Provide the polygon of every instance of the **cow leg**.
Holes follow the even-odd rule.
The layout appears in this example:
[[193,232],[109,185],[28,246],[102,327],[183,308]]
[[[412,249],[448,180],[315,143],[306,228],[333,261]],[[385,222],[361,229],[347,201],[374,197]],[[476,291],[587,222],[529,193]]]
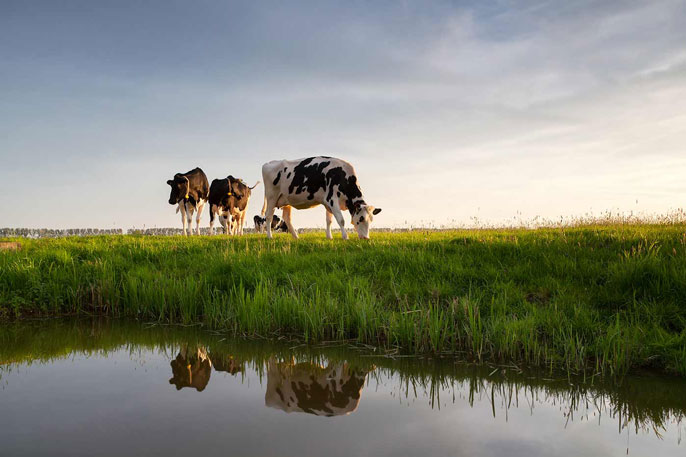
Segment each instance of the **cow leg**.
[[199,227],[200,221],[203,210],[205,205],[205,201],[201,200],[198,204],[196,219],[196,234],[200,236]]
[[230,223],[231,235],[234,236],[238,235],[238,220],[236,214],[232,213],[231,212],[230,219]]
[[348,237],[346,230],[345,229],[345,220],[339,206],[334,205],[331,209],[334,216],[341,229],[342,237],[346,241]]
[[235,222],[233,213],[229,213],[227,216],[227,222],[229,230],[229,234],[233,236],[234,234],[235,236]]
[[219,216],[220,223],[223,229],[224,234],[228,235],[229,231],[228,226],[228,216],[225,212]]
[[268,239],[272,239],[273,238],[272,231],[271,223],[272,223],[274,213],[276,208],[275,207],[271,202],[270,202],[266,204],[267,208],[268,208],[265,215],[266,222],[265,223],[266,231]]
[[209,233],[210,235],[214,235],[214,227],[213,229],[215,215],[217,211],[217,206],[215,205],[210,205],[209,212],[210,210],[210,220],[209,229],[210,227]]
[[241,214],[241,219],[240,224],[241,222],[240,231],[241,235],[245,234],[244,233],[245,219],[247,212],[247,207]]
[[332,239],[331,227],[333,219],[333,213],[330,211],[328,207],[326,207],[326,238],[328,239]]
[[[193,206],[189,203],[186,203],[186,214],[188,231],[192,234],[192,218],[194,210]],[[184,233],[186,228],[187,227],[184,227]]]
[[285,221],[288,228],[289,232],[293,237],[294,239],[298,239],[298,235],[292,224],[291,219],[291,213],[292,207],[290,206],[284,206],[282,212],[282,217],[284,221]]
[[181,214],[183,230],[183,236],[187,235],[187,229],[186,220],[187,222],[185,203],[181,202],[177,205],[179,205],[179,209]]

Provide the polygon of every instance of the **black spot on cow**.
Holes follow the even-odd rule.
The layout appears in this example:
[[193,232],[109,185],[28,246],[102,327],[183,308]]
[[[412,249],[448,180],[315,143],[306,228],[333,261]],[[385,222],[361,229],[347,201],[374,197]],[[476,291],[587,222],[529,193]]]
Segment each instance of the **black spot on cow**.
[[289,194],[305,192],[309,194],[307,198],[310,200],[314,199],[315,193],[321,189],[325,189],[326,183],[326,177],[322,171],[330,164],[330,160],[310,165],[314,158],[309,158],[301,161],[294,169],[294,175],[289,188]]
[[281,172],[279,171],[276,177],[273,182],[273,185],[277,185],[279,181],[281,176]]
[[355,175],[348,176],[346,172],[340,167],[336,167],[327,171],[326,176],[326,183],[328,190],[327,200],[333,201],[333,195],[334,187],[338,187],[337,195],[339,199],[342,191],[346,198],[346,207],[352,211],[355,204],[361,202],[362,193],[357,183],[357,179]]
[[290,178],[292,174],[291,172],[288,172],[287,177],[287,179],[291,179]]

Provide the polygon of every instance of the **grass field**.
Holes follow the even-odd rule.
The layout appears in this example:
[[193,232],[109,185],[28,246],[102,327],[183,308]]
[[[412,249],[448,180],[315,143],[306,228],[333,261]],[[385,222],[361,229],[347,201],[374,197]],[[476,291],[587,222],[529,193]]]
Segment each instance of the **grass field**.
[[528,230],[511,229],[435,232],[373,233],[371,242],[326,240],[322,234],[306,234],[298,242],[283,234],[270,241],[257,234],[239,238],[205,237],[103,236],[21,241],[21,251],[0,251],[0,313],[4,319],[25,316],[89,313],[208,325],[245,334],[269,337],[287,334],[308,341],[351,339],[376,346],[397,347],[408,353],[451,353],[477,360],[504,360],[538,366],[554,366],[569,370],[621,374],[635,367],[652,367],[686,376],[686,224],[660,225],[618,225]]

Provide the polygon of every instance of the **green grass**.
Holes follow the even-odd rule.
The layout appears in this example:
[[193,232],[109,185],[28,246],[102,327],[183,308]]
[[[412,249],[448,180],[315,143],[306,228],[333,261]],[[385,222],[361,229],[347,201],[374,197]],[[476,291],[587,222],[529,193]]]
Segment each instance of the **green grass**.
[[450,353],[477,360],[505,360],[537,366],[557,366],[572,372],[584,371],[622,374],[631,369],[649,366],[686,376],[686,224],[624,225],[528,230],[515,229],[372,234],[372,242],[329,240],[318,234],[309,234],[296,241],[284,234],[271,241],[255,234],[239,238],[112,236],[31,240],[24,240],[21,252],[0,252],[0,314],[6,318],[84,313],[135,317],[168,322],[200,323],[242,334],[266,336],[293,335],[307,341],[353,339],[367,344],[399,348],[408,353]]

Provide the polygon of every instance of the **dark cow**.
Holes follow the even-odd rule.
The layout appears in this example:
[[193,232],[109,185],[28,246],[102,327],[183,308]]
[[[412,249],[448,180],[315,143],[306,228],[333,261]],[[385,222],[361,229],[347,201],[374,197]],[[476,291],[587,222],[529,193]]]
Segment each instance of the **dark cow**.
[[226,178],[213,180],[210,189],[209,201],[210,203],[210,233],[213,233],[214,217],[218,214],[220,222],[226,233],[235,234],[242,234],[247,205],[251,195],[251,191],[259,184],[259,180],[254,186],[249,187],[241,180],[230,175]]
[[333,363],[324,368],[320,366],[308,363],[277,362],[270,358],[267,369],[267,390],[265,394],[265,402],[266,406],[282,410],[288,413],[293,412],[302,412],[322,416],[336,416],[349,414],[357,409],[368,370],[353,369],[348,363]]
[[[280,219],[277,215],[274,215],[271,226],[273,231],[275,230],[278,231],[287,232],[288,228],[285,222]],[[265,230],[266,224],[266,219],[255,214],[254,219],[255,232],[261,233]]]
[[[312,157],[298,160],[282,160],[269,162],[263,165],[262,173],[265,184],[265,198],[261,215],[271,222],[275,208],[283,208],[283,218],[292,236],[297,239],[298,235],[291,222],[291,208],[304,209],[323,204],[326,209],[326,236],[331,240],[331,224],[334,217],[339,225],[344,240],[348,237],[345,227],[345,222],[342,211],[349,210],[352,217],[352,221],[360,239],[369,239],[369,225],[373,218],[381,209],[368,205],[364,200],[352,165],[340,159],[328,157]],[[267,237],[272,238],[271,224],[267,223]]]
[[196,168],[186,173],[177,173],[173,179],[166,181],[171,188],[169,204],[174,205],[178,205],[176,213],[181,212],[184,235],[187,235],[187,228],[191,230],[193,212],[197,210],[196,223],[196,234],[199,234],[199,225],[202,212],[208,198],[209,192],[209,185],[208,180],[204,172],[200,168]]
[[209,382],[211,373],[212,364],[208,356],[205,348],[197,347],[191,350],[185,345],[177,356],[175,360],[171,361],[171,365],[173,377],[169,381],[169,383],[175,385],[177,390],[187,387],[195,388],[199,392],[204,390]]
[[224,233],[228,234],[231,225],[230,216],[231,209],[236,206],[238,201],[241,197],[233,192],[233,177],[229,176],[225,179],[214,179],[210,186],[209,198],[210,210],[210,234],[214,234],[213,226],[215,217],[218,217],[221,225],[224,229]]

